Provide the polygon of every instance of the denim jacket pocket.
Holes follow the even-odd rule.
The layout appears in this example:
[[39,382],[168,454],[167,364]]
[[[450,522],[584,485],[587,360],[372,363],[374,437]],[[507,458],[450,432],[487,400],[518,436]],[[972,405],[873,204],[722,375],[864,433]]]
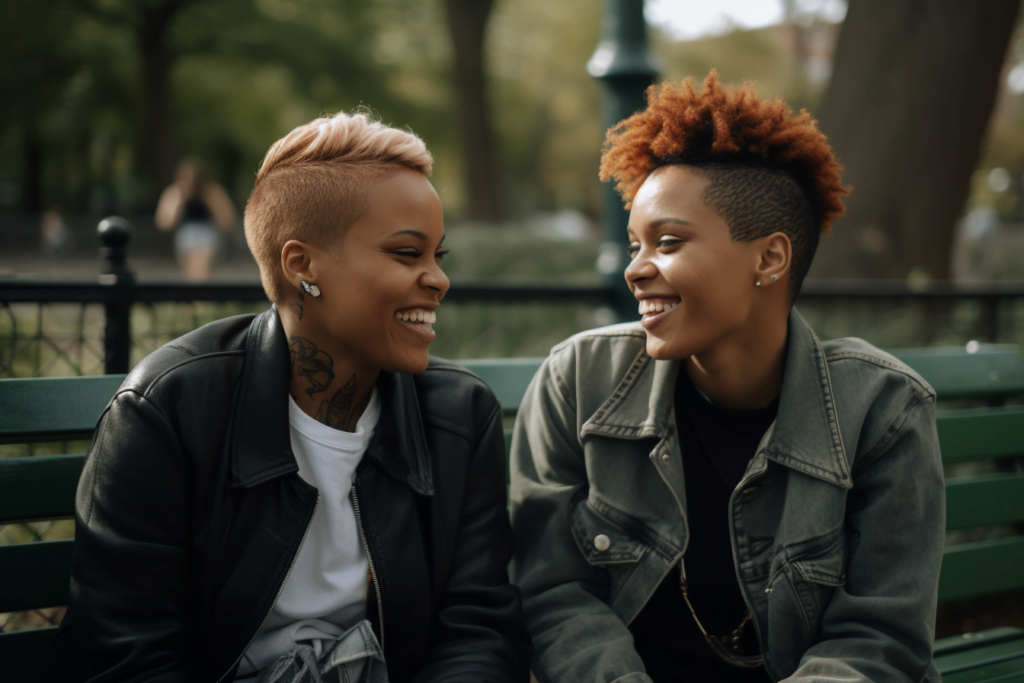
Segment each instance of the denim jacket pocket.
[[[611,508],[603,503],[593,503],[582,494],[573,505],[571,516],[571,527],[574,539],[581,552],[590,564],[605,567],[615,565],[636,563],[644,553],[646,545],[634,537],[622,522],[613,520],[612,516],[626,518],[625,514]],[[596,508],[602,508],[604,514]]]
[[[835,588],[845,584],[848,558],[846,536],[841,528],[820,537],[789,546],[778,556],[765,590],[768,595],[768,641],[782,639],[787,646],[774,649],[778,653],[803,653],[813,643],[819,641],[822,613],[829,603]],[[799,661],[799,654],[794,662],[773,661],[773,669],[780,671],[794,671]]]

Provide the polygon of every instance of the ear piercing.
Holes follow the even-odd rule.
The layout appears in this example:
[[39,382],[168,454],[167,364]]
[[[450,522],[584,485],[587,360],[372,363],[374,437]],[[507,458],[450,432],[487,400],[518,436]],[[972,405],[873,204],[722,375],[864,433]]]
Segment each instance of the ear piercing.
[[761,284],[760,280],[759,280],[755,282],[755,286],[760,287],[761,285]]
[[302,280],[301,283],[302,288],[309,294],[315,298],[321,296],[321,291],[319,287],[315,284],[311,284],[304,280]]
[[[774,282],[778,279],[778,275],[774,274],[770,276],[770,280]],[[755,282],[755,286],[759,286],[758,287],[762,286],[762,284],[760,280],[759,280]]]

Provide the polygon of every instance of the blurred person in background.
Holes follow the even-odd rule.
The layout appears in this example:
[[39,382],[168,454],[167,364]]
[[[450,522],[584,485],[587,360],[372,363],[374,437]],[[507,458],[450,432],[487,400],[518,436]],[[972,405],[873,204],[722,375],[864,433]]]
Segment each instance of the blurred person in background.
[[57,257],[69,253],[73,247],[70,231],[63,220],[60,207],[53,207],[43,214],[40,224],[40,249],[43,254],[50,257]]
[[231,232],[237,219],[235,208],[224,189],[218,184],[206,178],[199,160],[190,159],[180,164],[175,182],[164,190],[157,206],[155,221],[159,229],[164,231],[175,230],[174,243],[175,254],[184,280],[191,282],[203,282],[209,279],[213,262],[221,241],[221,235]]
[[530,641],[522,620],[519,590],[507,581],[513,541],[506,506],[502,409],[486,384],[460,366],[427,355],[438,307],[450,284],[441,267],[445,232],[441,202],[429,181],[433,160],[420,137],[360,115],[340,114],[299,127],[273,145],[261,165],[244,217],[246,236],[272,307],[262,314],[237,316],[208,324],[157,350],[134,368],[99,421],[78,488],[70,605],[54,643],[50,680],[284,683],[430,683],[525,683],[529,678]]
[[712,71],[699,95],[690,81],[648,89],[648,107],[610,129],[602,157],[601,180],[615,179],[627,206],[630,262],[624,274],[643,320],[582,333],[554,348],[528,389],[517,417],[511,456],[511,511],[516,540],[515,571],[535,649],[534,670],[541,683],[768,683],[772,681],[939,682],[932,658],[939,571],[944,541],[944,484],[934,413],[935,391],[899,360],[855,337],[822,342],[792,307],[820,239],[843,212],[841,166],[807,112],[795,116],[781,100],[762,100],[747,87],[727,92]]

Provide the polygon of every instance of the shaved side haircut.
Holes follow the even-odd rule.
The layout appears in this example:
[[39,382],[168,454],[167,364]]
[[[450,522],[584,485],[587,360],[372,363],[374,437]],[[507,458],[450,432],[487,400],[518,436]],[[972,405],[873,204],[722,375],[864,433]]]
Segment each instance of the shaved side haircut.
[[389,176],[406,167],[430,177],[433,160],[423,141],[413,133],[384,125],[363,111],[351,114],[342,113],[316,120],[298,127],[272,145],[260,166],[255,185],[245,208],[244,225],[247,243],[260,269],[261,281],[269,299],[276,303],[283,294],[280,260],[282,247],[290,240],[297,240],[320,247],[332,246],[367,208],[366,189],[368,182]]
[[720,83],[713,69],[698,94],[689,78],[678,88],[669,83],[647,89],[648,107],[609,129],[602,153],[600,177],[604,182],[613,178],[627,208],[643,182],[658,167],[675,164],[690,166],[709,181],[701,199],[725,220],[735,241],[751,241],[780,231],[788,236],[793,248],[790,283],[791,295],[795,298],[809,269],[821,234],[826,233],[845,210],[841,199],[851,190],[840,183],[842,167],[814,120],[804,110],[796,116],[782,100],[761,100],[747,84],[731,93]]

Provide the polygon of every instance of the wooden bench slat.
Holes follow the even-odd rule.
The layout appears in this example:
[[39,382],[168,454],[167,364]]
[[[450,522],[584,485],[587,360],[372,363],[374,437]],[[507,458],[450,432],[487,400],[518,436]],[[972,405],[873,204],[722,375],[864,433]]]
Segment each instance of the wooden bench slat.
[[948,480],[945,487],[946,491],[947,511],[946,526],[947,530],[1020,522],[1024,521],[1024,473],[1007,473],[973,477],[967,477]]
[[939,603],[991,594],[1024,587],[1024,536],[1016,536],[1008,538],[964,544],[947,548],[943,555],[938,594]]
[[1013,627],[999,627],[979,632],[967,633],[935,640],[934,653],[936,657],[966,650],[974,649],[985,645],[1013,641],[1020,641],[1024,645],[1024,629]]
[[975,683],[1000,681],[1003,683],[1018,682],[1024,679],[1024,646],[1019,642],[1009,642],[1000,644],[982,647],[977,650],[970,650],[950,657],[962,659],[962,663],[952,666],[945,662],[936,661],[944,683]]
[[64,605],[68,603],[73,541],[72,540],[38,542],[15,545],[0,546],[0,612],[9,612]]
[[481,359],[456,361],[473,372],[492,388],[505,412],[514,412],[518,410],[527,387],[544,359],[540,358],[503,358],[499,359]]
[[97,420],[119,386],[123,383],[125,375],[105,375],[86,377],[0,379],[0,443],[23,443],[42,440],[53,441],[86,438],[93,432]]
[[84,454],[63,455],[0,459],[0,524],[74,516],[75,494],[85,459]]
[[925,378],[936,391],[939,400],[953,400],[967,398],[980,398],[999,399],[1024,393],[1024,360],[1017,345],[1001,344],[982,344],[976,353],[967,353],[964,347],[942,347],[893,350],[893,354]]
[[57,630],[56,626],[41,629],[4,633],[0,633],[0,664],[4,683],[27,683],[40,681],[44,678],[50,653],[50,645]]
[[948,462],[976,460],[990,458],[1015,456],[1024,454],[1024,407],[1009,407],[1005,408],[981,408],[937,411],[937,426],[943,461]]

